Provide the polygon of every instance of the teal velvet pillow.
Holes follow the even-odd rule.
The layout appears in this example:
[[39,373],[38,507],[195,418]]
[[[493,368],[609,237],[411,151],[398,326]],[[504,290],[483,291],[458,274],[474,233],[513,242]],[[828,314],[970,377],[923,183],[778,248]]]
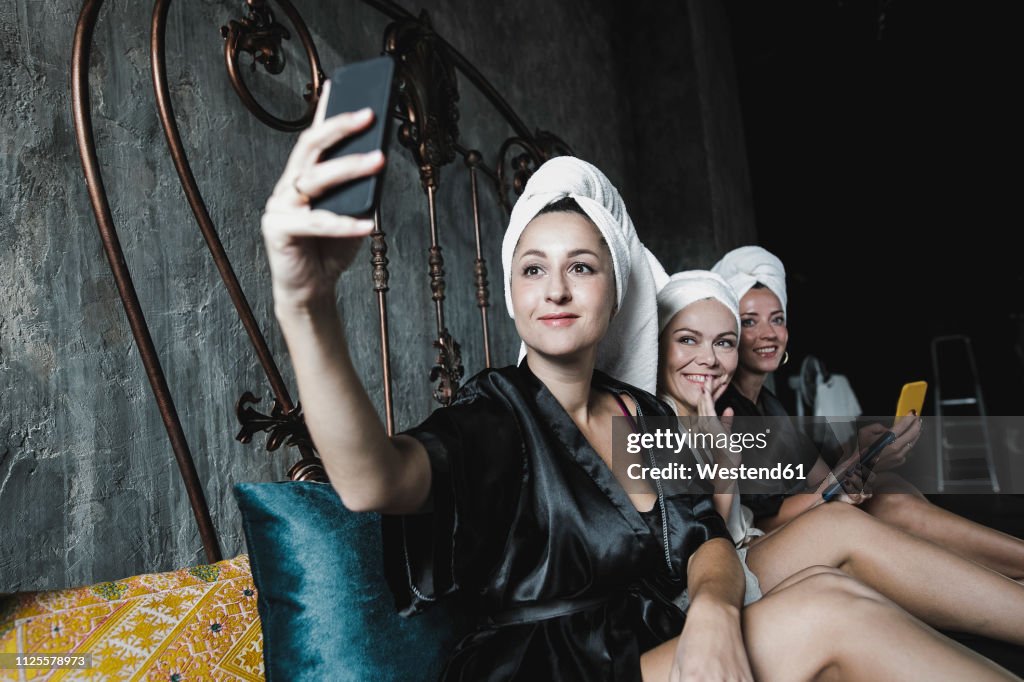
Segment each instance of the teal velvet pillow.
[[400,617],[384,576],[380,516],[372,513],[355,513],[346,509],[330,484],[298,482],[239,484],[233,488],[242,516],[252,572],[258,592],[258,607],[262,628],[266,677],[268,681],[342,680],[383,682],[393,680],[437,680],[449,652],[468,629],[468,615],[455,602],[441,601],[413,618]]

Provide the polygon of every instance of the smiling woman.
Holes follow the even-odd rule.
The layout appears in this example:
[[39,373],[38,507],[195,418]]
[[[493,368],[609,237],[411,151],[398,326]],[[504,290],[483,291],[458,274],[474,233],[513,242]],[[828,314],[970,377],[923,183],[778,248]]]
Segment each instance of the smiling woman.
[[734,318],[728,309],[713,299],[706,299],[692,304],[677,313],[667,325],[662,335],[664,349],[659,381],[663,388],[682,398],[678,407],[696,406],[707,393],[714,397],[724,389],[737,365],[737,335]]
[[755,372],[742,372],[737,376],[748,377],[758,372],[763,375],[773,372],[789,358],[786,349],[788,341],[788,332],[785,309],[778,296],[763,284],[757,283],[740,300],[741,334],[740,351],[740,362],[745,367],[754,368]]
[[[694,415],[703,418],[703,425],[714,433],[723,434],[724,430],[717,419],[714,402],[725,391],[738,365],[737,343],[740,320],[737,311],[738,302],[732,289],[724,279],[710,271],[694,270],[674,274],[658,294],[659,334],[659,359],[658,394],[681,417]],[[733,540],[740,548],[762,533],[753,525],[751,512],[740,506],[736,484],[716,485],[715,507],[726,521]],[[734,463],[731,455],[722,452],[718,464],[729,465]]]
[[[300,142],[263,220],[272,264],[276,309],[293,360],[311,434],[335,489],[349,509],[384,513],[385,572],[403,615],[413,615],[445,596],[470,597],[481,618],[480,627],[460,642],[448,659],[444,679],[640,679],[645,652],[680,635],[685,615],[671,600],[688,584],[696,595],[711,571],[728,570],[730,548],[708,496],[670,500],[654,492],[630,498],[609,468],[611,418],[627,400],[631,414],[666,415],[665,407],[642,387],[654,385],[655,363],[636,362],[617,350],[628,340],[655,338],[654,282],[646,255],[616,190],[598,169],[578,159],[556,158],[538,168],[514,210],[502,249],[508,307],[525,342],[526,356],[519,366],[481,372],[462,387],[455,402],[394,439],[368,411],[369,402],[353,368],[332,291],[339,272],[349,261],[339,256],[336,270],[311,270],[306,261],[319,261],[325,246],[306,237],[333,237],[332,252],[349,253],[363,229],[346,218],[316,215],[294,191],[290,176],[315,157],[305,145],[330,143],[348,132],[324,121]],[[569,196],[584,213],[545,208]],[[631,295],[646,304],[621,312]],[[351,173],[365,176],[376,169],[366,164]],[[600,370],[612,371],[640,388],[619,381]],[[739,620],[733,619],[731,635],[739,637]],[[702,560],[692,569],[688,558],[700,555]],[[695,654],[683,666],[700,663]]]
[[545,208],[523,231],[513,256],[514,267],[511,279],[512,296],[517,331],[526,346],[541,355],[552,357],[569,356],[587,346],[595,346],[603,337],[615,312],[615,280],[611,253],[599,230],[573,199],[567,198]]

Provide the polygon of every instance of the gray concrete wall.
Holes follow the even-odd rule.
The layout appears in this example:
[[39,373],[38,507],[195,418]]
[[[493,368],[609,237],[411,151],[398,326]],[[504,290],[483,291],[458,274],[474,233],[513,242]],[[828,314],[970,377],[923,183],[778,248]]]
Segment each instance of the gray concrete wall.
[[[204,562],[198,532],[101,247],[74,144],[68,83],[72,36],[79,6],[70,0],[43,3],[16,0],[0,5],[0,391],[0,592],[79,585]],[[107,4],[96,32],[92,72],[93,113],[106,186],[135,283],[192,448],[226,557],[246,550],[230,488],[235,482],[280,480],[295,455],[237,444],[233,403],[245,389],[269,399],[269,391],[183,197],[157,120],[148,70],[149,4],[117,0]],[[437,28],[491,80],[530,126],[554,131],[609,174],[629,201],[659,201],[642,176],[631,174],[640,124],[631,116],[614,36],[620,28],[610,2],[453,3],[425,1]],[[295,385],[272,316],[266,264],[258,228],[260,211],[296,136],[268,130],[241,107],[225,78],[219,27],[237,15],[237,1],[174,4],[168,31],[169,77],[180,126],[210,212],[289,385]],[[394,149],[385,185],[385,220],[392,274],[390,298],[398,428],[411,426],[433,407],[426,374],[434,358],[426,257],[428,225],[416,170],[406,151]],[[448,279],[447,323],[462,347],[467,376],[483,368],[472,276],[472,227],[467,175],[460,162],[444,169],[438,208]],[[298,3],[317,42],[324,69],[379,53],[386,18],[355,0]],[[354,357],[378,409],[383,409],[368,248],[338,287]],[[482,214],[492,286],[492,351],[497,364],[515,361],[516,338],[501,299],[499,245],[505,219],[490,190],[483,191]],[[462,80],[462,144],[481,149],[490,164],[509,129],[469,84]],[[291,114],[306,76],[290,66],[287,79],[257,78],[260,95]],[[637,223],[642,237],[670,251],[678,226],[656,216]],[[688,194],[692,203],[711,201],[710,189],[701,185]],[[696,235],[707,251],[714,229]]]

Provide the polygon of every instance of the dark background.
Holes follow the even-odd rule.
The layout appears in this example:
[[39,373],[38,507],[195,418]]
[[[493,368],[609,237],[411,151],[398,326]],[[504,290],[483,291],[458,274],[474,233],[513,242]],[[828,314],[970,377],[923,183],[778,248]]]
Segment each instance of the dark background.
[[[966,334],[971,338],[987,412],[994,415],[1024,415],[1024,330],[1022,324],[1024,278],[1017,243],[1021,220],[1013,199],[1019,194],[1009,101],[1019,79],[1009,55],[1016,19],[1006,5],[893,1],[753,2],[727,0],[759,243],[781,257],[787,268],[791,361],[777,376],[777,392],[791,407],[796,399],[785,381],[808,353],[819,357],[829,370],[847,375],[866,415],[892,415],[902,383],[923,378],[932,386],[923,414],[935,414],[931,340],[939,335]],[[932,495],[932,501],[969,518],[1020,537],[1024,530],[1024,498],[1019,495]],[[1022,649],[974,637],[956,638],[1020,674],[1024,669]],[[944,397],[962,397],[970,387],[967,376],[946,366],[940,374]]]
[[[998,4],[855,1],[748,2],[727,1],[748,154],[759,243],[781,257],[788,270],[791,357],[778,385],[783,399],[793,401],[784,380],[808,353],[818,356],[829,369],[848,376],[866,414],[892,414],[902,382],[925,378],[934,386],[929,341],[939,334],[963,333],[971,336],[989,414],[1024,415],[1020,346],[1022,270],[1016,246],[1020,212],[1009,202],[1018,194],[1010,176],[1019,176],[1010,143],[1012,127],[1007,105],[1020,76],[1011,72],[1009,31],[1017,25],[1007,6]],[[943,394],[952,395],[954,376],[942,372]],[[924,414],[935,410],[930,395]]]

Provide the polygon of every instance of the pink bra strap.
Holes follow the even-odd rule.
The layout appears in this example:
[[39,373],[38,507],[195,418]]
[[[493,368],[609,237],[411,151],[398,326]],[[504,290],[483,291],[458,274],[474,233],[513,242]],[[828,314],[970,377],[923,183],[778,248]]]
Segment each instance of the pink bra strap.
[[624,402],[618,393],[613,392],[612,394],[619,406],[623,414],[629,421],[632,429],[634,433],[638,431],[637,425],[633,416]]

